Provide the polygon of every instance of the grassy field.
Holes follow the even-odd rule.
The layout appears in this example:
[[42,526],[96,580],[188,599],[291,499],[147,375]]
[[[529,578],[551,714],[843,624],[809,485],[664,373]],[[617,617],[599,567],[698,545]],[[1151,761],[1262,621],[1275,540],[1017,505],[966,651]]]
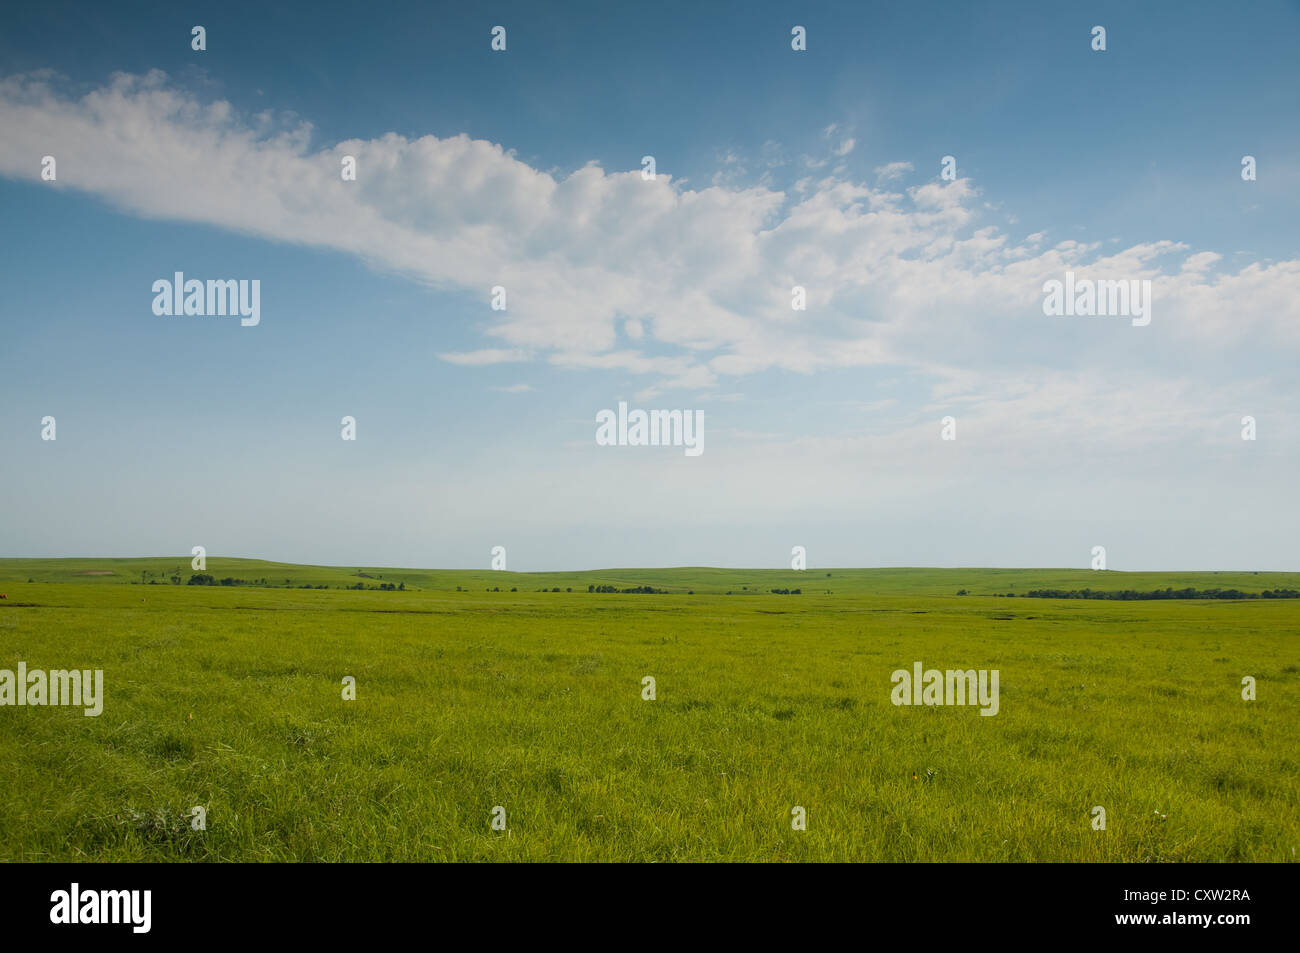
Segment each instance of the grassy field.
[[[622,570],[535,574],[317,567],[209,557],[207,572],[278,586],[186,586],[167,581],[191,576],[188,556],[154,559],[0,560],[0,669],[104,669],[106,703],[99,718],[63,707],[0,707],[0,860],[487,860],[1296,861],[1300,832],[1300,600],[1106,601],[1008,598],[1031,589],[1300,588],[1300,573],[1098,573],[1085,570]],[[976,707],[894,707],[890,674],[918,660],[927,667],[1000,670],[1000,713],[983,718]],[[589,594],[588,585],[653,586],[666,594]],[[346,591],[354,584],[404,584],[405,591]],[[190,829],[192,806],[207,808],[207,830]],[[1258,679],[1258,700],[1241,699],[1244,675]],[[791,829],[793,806],[807,809],[807,831]],[[1091,808],[1105,807],[1107,830],[1092,830]],[[642,700],[642,677],[656,678],[657,699]],[[343,676],[356,678],[356,701],[341,698]],[[495,806],[505,808],[506,830],[489,826]]]

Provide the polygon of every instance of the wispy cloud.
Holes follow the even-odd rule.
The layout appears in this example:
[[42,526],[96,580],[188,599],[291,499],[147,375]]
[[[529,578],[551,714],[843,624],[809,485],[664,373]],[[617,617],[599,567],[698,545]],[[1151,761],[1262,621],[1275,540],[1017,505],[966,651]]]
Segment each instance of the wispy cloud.
[[914,167],[911,162],[903,161],[895,161],[876,167],[874,171],[878,182],[885,182],[898,179],[907,173],[914,171]]
[[[495,284],[509,290],[509,310],[484,313],[485,333],[494,347],[439,355],[444,361],[469,367],[540,360],[568,369],[615,369],[646,377],[647,391],[715,389],[722,380],[774,369],[803,373],[877,365],[905,366],[925,376],[935,391],[958,384],[974,394],[1014,368],[1046,388],[1045,368],[1107,367],[1080,377],[1080,393],[1111,387],[1116,364],[1135,380],[1163,378],[1176,354],[1179,376],[1203,370],[1231,383],[1234,371],[1221,357],[1225,339],[1296,357],[1300,316],[1300,262],[1238,262],[1228,270],[1218,253],[1170,239],[1114,248],[1068,240],[1046,247],[1042,231],[1020,240],[981,220],[980,190],[968,179],[929,182],[898,192],[835,174],[803,179],[789,192],[765,184],[687,189],[664,174],[645,182],[638,169],[610,172],[590,163],[567,174],[540,172],[497,144],[462,136],[409,138],[396,134],[315,146],[311,125],[266,114],[242,116],[226,101],[204,103],[157,72],[144,76],[116,75],[103,87],[76,97],[47,75],[14,76],[0,83],[0,173],[37,181],[40,154],[59,155],[58,188],[82,190],[144,217],[201,222],[270,240],[335,249],[434,287],[466,289],[484,297]],[[1044,318],[1040,308],[1043,283],[1070,268],[1104,277],[1152,279],[1156,301],[1153,325],[1142,332],[1095,320]],[[910,163],[893,162],[874,170],[879,184],[911,171]],[[340,159],[356,157],[358,181],[340,180]],[[791,310],[792,286],[806,287],[808,310]],[[846,155],[854,140],[843,136],[832,151]],[[724,168],[742,165],[738,155],[722,153]]]
[[484,366],[503,363],[523,362],[529,360],[530,356],[528,352],[516,349],[483,349],[478,351],[454,353],[442,353],[438,355],[440,359],[449,363],[465,366]]

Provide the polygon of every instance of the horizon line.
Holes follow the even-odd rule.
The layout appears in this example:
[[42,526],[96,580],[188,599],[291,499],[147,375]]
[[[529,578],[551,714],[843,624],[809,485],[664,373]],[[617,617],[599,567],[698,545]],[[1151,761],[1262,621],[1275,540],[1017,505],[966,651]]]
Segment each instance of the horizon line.
[[[806,567],[800,570],[789,567],[722,566],[704,565],[648,566],[610,566],[593,568],[516,570],[491,568],[425,567],[349,563],[345,564],[311,563],[271,559],[258,556],[234,556],[207,553],[205,558],[248,561],[341,570],[354,569],[376,569],[417,572],[487,572],[523,575],[642,571],[668,571],[699,570],[813,573],[819,571],[957,571],[1076,572],[1126,574],[1147,573],[1259,573],[1298,574],[1300,570],[1270,569],[1101,569],[1065,566],[1009,566],[1003,565],[967,566],[842,566],[834,565]],[[179,555],[109,556],[0,556],[0,563],[29,561],[148,560],[193,560],[193,554]]]

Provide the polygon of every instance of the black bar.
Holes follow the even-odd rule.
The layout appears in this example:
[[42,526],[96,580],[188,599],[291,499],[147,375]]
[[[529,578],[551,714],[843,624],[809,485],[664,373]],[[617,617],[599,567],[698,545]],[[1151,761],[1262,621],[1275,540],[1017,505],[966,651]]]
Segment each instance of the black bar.
[[[627,943],[639,936],[682,937],[685,929],[741,935],[789,929],[847,929],[858,938],[897,937],[921,943],[943,937],[1045,939],[1135,936],[1221,944],[1293,930],[1297,880],[1292,865],[1188,864],[1150,865],[886,865],[571,865],[341,865],[324,864],[118,865],[92,864],[0,865],[0,910],[6,939],[111,939],[133,943],[270,939],[299,943],[396,935],[426,926],[442,932],[450,923],[473,929],[534,931],[539,937],[559,934],[616,937],[599,924],[622,922]],[[53,894],[75,883],[81,891],[150,890],[149,931],[136,934],[131,924],[52,924]],[[1176,917],[1246,917],[1248,922],[1189,923]],[[1132,916],[1153,916],[1155,923],[1117,922]]]

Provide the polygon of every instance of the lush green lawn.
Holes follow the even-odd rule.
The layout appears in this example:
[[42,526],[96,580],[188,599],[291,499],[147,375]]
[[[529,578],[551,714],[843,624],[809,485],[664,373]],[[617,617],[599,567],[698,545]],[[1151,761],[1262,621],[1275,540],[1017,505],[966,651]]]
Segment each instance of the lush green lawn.
[[[411,860],[1295,860],[1300,838],[1300,600],[1106,602],[990,596],[1036,588],[1300,588],[1297,573],[1129,574],[1063,570],[639,570],[538,574],[332,568],[209,558],[208,573],[296,585],[405,583],[407,592],[138,585],[140,571],[190,576],[189,558],[142,560],[0,560],[0,668],[103,668],[107,701],[98,719],[71,708],[0,707],[0,859]],[[927,667],[1000,670],[1000,713],[983,718],[976,707],[894,707],[890,674],[919,660]],[[670,594],[588,594],[588,584],[652,585]],[[207,831],[189,829],[191,806],[207,807]],[[793,806],[807,808],[808,831],[791,830]],[[1258,679],[1258,700],[1242,701],[1241,678]],[[357,701],[340,698],[345,675],[356,677]],[[491,830],[491,811],[504,806],[509,829]],[[1089,811],[1106,808],[1107,830],[1093,831]],[[645,675],[657,679],[657,700],[641,700]],[[771,595],[768,589],[799,587],[802,595]]]

